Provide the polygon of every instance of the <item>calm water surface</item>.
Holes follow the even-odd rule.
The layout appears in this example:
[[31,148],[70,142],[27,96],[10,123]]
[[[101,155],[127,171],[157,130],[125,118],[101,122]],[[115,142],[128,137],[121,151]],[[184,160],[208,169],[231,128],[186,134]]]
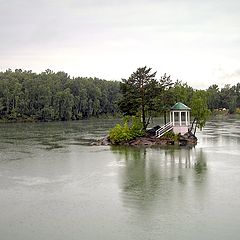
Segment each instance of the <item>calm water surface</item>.
[[38,123],[0,124],[0,240],[80,240],[110,239],[114,240],[179,239],[239,239],[240,233],[240,117],[214,119],[209,122],[203,132],[198,133],[199,143],[194,149],[173,147],[165,148],[121,148],[89,146],[92,139],[103,137],[116,121],[110,120],[96,120],[65,123]]

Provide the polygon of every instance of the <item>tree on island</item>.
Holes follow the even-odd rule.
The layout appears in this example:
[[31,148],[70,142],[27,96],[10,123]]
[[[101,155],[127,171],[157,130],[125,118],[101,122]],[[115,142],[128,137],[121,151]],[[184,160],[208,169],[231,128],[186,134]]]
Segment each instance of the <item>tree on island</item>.
[[174,100],[172,92],[172,87],[174,83],[172,82],[170,74],[168,77],[166,73],[162,76],[161,76],[159,84],[160,86],[160,94],[159,94],[157,103],[158,105],[158,109],[160,113],[163,113],[164,117],[164,124],[168,123],[167,122],[167,113],[172,105],[174,104]]
[[[164,105],[162,108],[163,103],[161,103],[163,91],[168,87],[172,85],[172,81],[169,76],[165,75],[158,82],[155,77],[157,72],[152,73],[152,69],[145,66],[137,69],[128,79],[123,79],[120,85],[120,89],[122,93],[122,98],[119,103],[120,110],[121,110],[125,117],[122,125],[118,123],[114,128],[110,130],[109,138],[112,143],[117,144],[121,142],[128,141],[140,136],[145,136],[145,131],[153,115],[153,113],[157,111],[164,112],[165,110]],[[129,118],[130,115],[133,118]]]
[[[134,72],[131,75],[127,80],[124,78],[120,84],[120,88],[122,92],[122,98],[119,105],[121,110],[125,116],[141,116],[142,126],[143,133],[145,131],[154,112],[158,112],[164,114],[165,125],[166,123],[166,111],[177,101],[183,101],[190,105],[192,109],[192,115],[194,118],[190,131],[196,132],[196,128],[202,129],[204,126],[210,113],[208,109],[208,92],[201,90],[194,90],[185,83],[178,81],[174,84],[169,76],[164,74],[159,81],[155,80],[156,72],[152,73],[152,69],[146,67],[139,68]],[[124,122],[124,126],[123,126],[113,129],[111,136],[116,136],[120,135],[114,133],[124,131],[123,137],[132,139],[135,135],[128,131],[131,127],[128,122]]]
[[135,73],[134,71],[128,79],[123,79],[121,85],[120,83],[120,88],[122,92],[123,97],[119,104],[120,108],[124,115],[136,115],[140,113],[144,130],[146,129],[150,121],[152,111],[155,109],[156,97],[158,96],[160,88],[159,88],[157,80],[155,78],[156,72],[151,73],[152,69],[145,66],[137,69]]
[[[196,90],[193,95],[192,101],[191,104],[191,113],[194,118],[193,123],[192,121],[191,129],[189,130],[193,131],[193,132],[195,136],[196,130],[196,128],[199,128],[201,131],[203,127],[204,127],[209,116],[211,112],[210,111],[208,108],[207,101],[207,94],[205,91],[201,90]],[[193,130],[194,127],[194,132]]]

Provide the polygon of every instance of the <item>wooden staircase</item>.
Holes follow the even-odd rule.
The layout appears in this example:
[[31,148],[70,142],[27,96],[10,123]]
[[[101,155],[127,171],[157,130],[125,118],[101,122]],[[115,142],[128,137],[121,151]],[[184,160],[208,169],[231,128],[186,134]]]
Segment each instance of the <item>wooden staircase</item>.
[[156,131],[156,136],[157,138],[161,137],[165,133],[172,130],[173,128],[173,124],[174,123],[170,122],[166,124],[157,130]]

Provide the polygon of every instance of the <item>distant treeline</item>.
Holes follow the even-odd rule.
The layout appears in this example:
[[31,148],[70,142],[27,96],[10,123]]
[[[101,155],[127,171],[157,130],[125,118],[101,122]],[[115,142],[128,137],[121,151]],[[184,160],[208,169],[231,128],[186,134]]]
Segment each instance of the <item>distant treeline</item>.
[[[47,121],[62,120],[75,120],[93,117],[106,116],[110,115],[114,116],[120,112],[119,104],[122,98],[122,94],[120,88],[120,82],[102,80],[97,78],[71,77],[65,72],[55,72],[48,70],[39,74],[28,71],[24,71],[20,69],[16,69],[15,71],[9,70],[0,73],[0,120],[12,121],[25,120]],[[158,106],[158,113],[164,113],[170,106],[179,101],[191,106],[192,97],[197,94],[206,99],[208,107],[211,110],[224,108],[229,109],[229,113],[234,113],[240,106],[240,83],[233,86],[226,85],[221,89],[216,85],[212,85],[206,90],[195,90],[187,84],[180,81],[172,82],[171,78],[166,76],[162,77],[161,87],[162,89],[159,97]],[[166,86],[164,84],[168,82]]]
[[225,85],[221,90],[216,84],[212,85],[206,90],[208,99],[208,108],[212,111],[215,109],[222,109],[224,108],[229,110],[229,113],[233,113],[237,111],[239,114],[240,112],[240,83],[236,83],[238,84],[232,86],[229,84]]
[[232,114],[236,112],[240,113],[240,82],[235,85],[226,84],[222,89],[218,85],[214,84],[209,87],[205,90],[195,90],[191,87],[186,84],[187,83],[182,83],[177,81],[173,85],[173,87],[168,90],[170,98],[174,99],[174,103],[180,101],[186,104],[191,107],[191,104],[192,100],[196,94],[200,94],[202,98],[206,99],[207,106],[209,110],[214,113],[214,110],[219,110],[226,109],[228,113]]
[[33,120],[42,121],[65,120],[74,120],[92,117],[97,117],[101,115],[115,115],[118,111],[118,102],[120,97],[119,82],[102,80],[95,78],[81,78],[83,77],[71,78],[66,72],[59,72],[55,73],[50,70],[37,74],[30,71],[23,71],[19,68],[14,71],[8,70],[4,72],[0,72],[0,119],[7,120]]

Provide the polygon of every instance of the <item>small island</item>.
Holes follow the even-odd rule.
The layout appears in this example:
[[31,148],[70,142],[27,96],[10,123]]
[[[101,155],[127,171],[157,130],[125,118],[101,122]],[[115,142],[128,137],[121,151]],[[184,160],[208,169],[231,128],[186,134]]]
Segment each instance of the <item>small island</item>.
[[[101,139],[93,145],[113,145],[136,146],[164,146],[168,145],[189,146],[193,146],[197,144],[197,137],[192,132],[192,126],[190,123],[190,114],[191,108],[180,102],[179,102],[170,108],[169,120],[166,124],[161,127],[158,125],[152,128],[146,130],[143,135],[141,128],[141,122],[136,118],[132,118],[131,127],[129,127],[129,119],[125,121],[123,128],[118,124],[115,128],[111,130],[109,135],[105,138]],[[134,131],[136,135],[134,138],[129,137],[128,139],[123,138],[129,136],[134,135]]]
[[[205,124],[210,112],[207,107],[207,101],[201,91],[197,91],[193,97],[191,103],[191,108],[181,102],[176,103],[170,107],[172,103],[172,96],[165,96],[166,89],[170,90],[173,83],[169,76],[165,74],[159,81],[155,78],[156,72],[152,73],[152,69],[146,67],[138,68],[136,72],[132,73],[128,79],[123,79],[120,87],[122,94],[122,98],[119,103],[120,109],[124,116],[123,123],[121,124],[117,124],[114,128],[110,130],[110,135],[94,144],[101,145],[118,145],[141,146],[175,145],[194,145],[197,143],[196,132],[196,128],[202,129]],[[152,128],[148,128],[150,121],[154,115],[159,115],[159,114],[164,116],[164,124],[161,126],[158,125]],[[194,120],[191,122],[191,114]]]

